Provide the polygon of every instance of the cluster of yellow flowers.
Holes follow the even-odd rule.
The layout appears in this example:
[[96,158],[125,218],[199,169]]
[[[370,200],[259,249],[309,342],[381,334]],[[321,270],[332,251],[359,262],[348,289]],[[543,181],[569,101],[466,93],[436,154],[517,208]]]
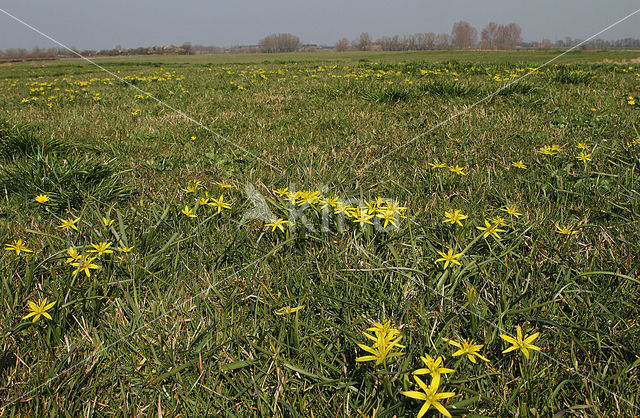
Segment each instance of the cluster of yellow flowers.
[[[546,156],[552,156],[557,154],[561,152],[562,150],[559,145],[554,144],[550,146],[548,145],[539,148],[538,151],[542,154]],[[591,161],[591,154],[589,154],[584,151],[588,147],[583,143],[579,143],[576,147],[582,151],[576,156],[576,159],[586,164],[587,162]],[[519,168],[526,168],[526,167],[521,160],[517,165],[514,161],[513,165]]]
[[[451,418],[451,414],[440,401],[457,395],[452,392],[438,392],[441,382],[442,375],[456,372],[455,370],[443,367],[443,357],[432,358],[428,353],[420,358],[425,367],[412,372],[415,381],[421,391],[402,391],[402,395],[424,402],[417,416],[421,418],[432,406],[444,416]],[[405,353],[393,350],[407,348],[399,343],[402,338],[400,330],[392,326],[390,319],[383,324],[376,322],[373,327],[367,328],[363,335],[374,343],[370,346],[357,343],[360,348],[370,354],[355,358],[357,362],[363,362],[374,361],[376,366],[384,363],[385,367],[387,359],[404,355]],[[499,336],[511,346],[502,351],[503,355],[515,350],[520,350],[527,360],[530,360],[530,351],[538,351],[542,349],[532,343],[539,335],[538,331],[531,335],[523,334],[521,326],[518,324],[515,337],[505,334]],[[443,341],[458,349],[452,353],[452,357],[465,356],[472,364],[477,364],[477,359],[489,362],[480,352],[484,345],[475,343],[472,339],[464,339],[458,342],[444,337]],[[430,375],[431,382],[428,386],[418,375]],[[371,331],[374,335],[367,333]]]
[[[499,228],[507,226],[507,221],[501,216],[494,216],[490,220],[484,219],[484,226],[476,226],[476,228],[482,232],[481,236],[486,239],[492,237],[497,240],[501,239],[500,233],[508,232]],[[462,221],[469,218],[464,214],[460,210],[456,209],[451,211],[445,211],[443,223],[448,223],[452,225],[464,226]],[[454,250],[450,248],[446,253],[442,251],[437,251],[441,258],[436,259],[436,262],[445,261],[444,270],[451,264],[462,265],[457,259],[465,254],[463,253],[454,254]],[[523,214],[517,211],[516,206],[507,205],[499,209],[514,218],[518,219]],[[578,230],[573,230],[566,226],[561,226],[556,223],[556,230],[559,234],[570,235],[578,234]]]
[[[378,218],[382,221],[384,221],[383,228],[385,228],[390,224],[394,227],[398,227],[397,221],[401,218],[406,218],[406,207],[401,206],[398,202],[380,197],[370,200],[364,200],[363,204],[359,205],[353,205],[342,200],[335,196],[324,196],[321,191],[315,190],[289,191],[288,187],[273,190],[278,197],[288,200],[292,205],[301,206],[305,205],[316,206],[323,210],[328,210],[337,215],[342,215],[361,226],[369,225],[373,225],[373,219]],[[275,219],[271,222],[282,222],[282,219]]]
[[[457,164],[454,166],[449,166],[449,171],[462,176],[466,175],[465,171],[464,173],[465,168],[460,166]],[[428,163],[428,164],[432,170],[443,168],[447,168],[447,164],[439,161],[440,160],[436,160],[435,162]]]
[[[270,70],[255,66],[249,66],[244,69],[233,69],[229,67],[221,67],[215,70],[210,66],[206,70],[214,73],[215,78],[227,76],[233,76],[252,83],[261,79],[267,80],[274,77],[277,81],[293,81],[305,77],[318,80],[329,79],[374,80],[380,80],[390,84],[401,82],[411,85],[420,78],[431,77],[444,77],[457,83],[463,75],[483,75],[496,82],[510,81],[522,76],[527,71],[535,70],[533,67],[518,67],[514,69],[494,69],[490,66],[464,68],[457,72],[445,67],[403,71],[395,69],[391,70],[380,68],[380,62],[371,62],[358,67],[347,65],[320,65],[310,68],[291,70],[287,68],[280,68],[276,70]],[[557,69],[548,69],[547,73],[558,71]],[[235,86],[239,81],[232,82]]]
[[[74,274],[78,274],[84,272],[87,278],[91,276],[91,270],[96,270],[102,268],[93,262],[100,257],[108,254],[112,254],[114,250],[121,254],[117,259],[122,260],[124,255],[131,252],[132,248],[124,245],[112,249],[113,242],[102,241],[90,244],[91,248],[83,255],[78,251],[77,247],[71,246],[66,251],[68,256],[66,263],[75,268]],[[52,318],[46,311],[56,303],[46,304],[46,297],[43,301],[39,300],[37,304],[33,302],[28,302],[29,311],[33,312],[25,317],[26,318],[33,316],[33,322],[36,322],[41,315],[50,320]],[[11,244],[5,244],[5,250],[15,252],[17,256],[24,254],[33,253],[21,239],[17,239]],[[72,230],[79,231],[78,226],[79,218],[69,217],[65,219],[60,219],[60,223],[57,227],[61,230]],[[45,205],[51,200],[47,194],[40,194],[33,199],[40,204]],[[102,217],[102,223],[104,227],[108,229],[115,221],[106,217]]]
[[[50,108],[56,103],[61,101],[74,102],[78,96],[83,96],[89,98],[95,102],[99,102],[103,100],[98,91],[91,91],[92,88],[98,86],[114,86],[115,78],[104,77],[106,78],[95,77],[85,80],[79,79],[75,79],[73,74],[60,79],[56,78],[50,81],[43,80],[43,77],[38,77],[34,80],[25,82],[25,86],[29,87],[29,96],[21,98],[21,103],[26,104],[34,104],[43,103]],[[142,83],[180,82],[185,79],[184,75],[178,74],[174,71],[157,71],[152,74],[146,75],[142,74],[126,75],[121,78],[131,83]],[[146,99],[147,95],[134,95],[138,99]],[[139,112],[133,111],[134,117]],[[15,83],[10,86],[16,87]],[[169,94],[174,94],[171,90]],[[51,94],[58,91],[60,93]]]
[[[231,204],[224,200],[223,194],[220,194],[217,199],[209,196],[208,191],[204,190],[204,194],[198,198],[194,208],[190,208],[186,203],[181,212],[183,215],[189,218],[193,218],[197,217],[195,210],[195,206],[207,206],[217,208],[217,213],[221,213],[225,209],[231,209]],[[196,194],[199,190],[203,190],[201,181],[194,180],[187,187],[182,189],[186,194]],[[230,188],[233,186],[223,181],[215,182],[215,185],[223,189]]]

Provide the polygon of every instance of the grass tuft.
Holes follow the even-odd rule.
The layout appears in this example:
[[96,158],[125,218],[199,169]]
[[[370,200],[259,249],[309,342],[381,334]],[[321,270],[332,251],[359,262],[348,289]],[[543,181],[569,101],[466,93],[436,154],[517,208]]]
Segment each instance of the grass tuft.
[[60,142],[53,140],[45,141],[34,135],[31,128],[25,124],[12,124],[7,121],[0,120],[0,160],[7,162],[12,161],[27,156],[33,156],[40,152],[47,152],[59,151],[65,148]]
[[30,201],[40,194],[48,195],[50,199],[49,207],[54,208],[59,211],[72,208],[77,209],[82,207],[90,198],[102,202],[122,201],[130,197],[131,192],[130,188],[124,185],[122,179],[113,162],[103,162],[94,157],[71,154],[66,156],[54,153],[46,153],[39,149],[35,154],[15,161],[0,170],[0,183],[4,185],[4,190],[8,197],[24,201]]

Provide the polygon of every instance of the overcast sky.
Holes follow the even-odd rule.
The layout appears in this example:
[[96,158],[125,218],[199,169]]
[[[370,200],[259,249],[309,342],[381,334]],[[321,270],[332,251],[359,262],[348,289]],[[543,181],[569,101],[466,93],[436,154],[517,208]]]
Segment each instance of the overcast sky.
[[[258,40],[271,33],[290,32],[300,37],[303,43],[332,45],[343,36],[353,41],[361,32],[369,32],[374,39],[382,36],[423,32],[450,33],[453,22],[467,20],[480,31],[489,22],[505,23],[515,22],[521,26],[524,40],[563,39],[567,36],[584,39],[640,8],[640,0],[539,0],[535,1],[513,0],[324,0],[315,1],[293,0],[104,0],[0,0],[0,9],[12,14],[64,44],[82,49],[106,49],[119,45],[130,47],[190,43],[223,46],[256,44]],[[14,47],[27,48],[56,46],[51,42],[0,12],[0,50]],[[602,39],[640,38],[640,12],[630,19],[601,35]]]

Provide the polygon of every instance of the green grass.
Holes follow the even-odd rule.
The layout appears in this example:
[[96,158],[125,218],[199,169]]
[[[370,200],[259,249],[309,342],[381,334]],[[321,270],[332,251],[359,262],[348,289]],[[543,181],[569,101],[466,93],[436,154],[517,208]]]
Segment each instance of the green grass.
[[[628,96],[639,96],[640,66],[613,63],[638,57],[635,51],[573,52],[427,134],[423,133],[554,56],[554,52],[466,52],[249,55],[99,59],[100,64],[251,152],[252,156],[94,67],[77,60],[0,66],[0,240],[7,245],[20,238],[33,253],[2,251],[0,405],[7,416],[145,415],[320,416],[412,416],[421,406],[399,392],[417,389],[410,372],[422,367],[420,355],[444,356],[444,365],[457,371],[442,378],[441,390],[457,394],[444,404],[455,415],[466,416],[637,415],[640,389],[640,268],[639,105],[629,105]],[[346,200],[389,198],[408,208],[397,230],[362,229],[313,205],[303,212],[313,227],[273,232],[260,220],[242,218],[254,205],[244,189],[253,184],[274,216],[289,219],[289,204],[273,192],[277,188],[311,189]],[[366,327],[389,320],[402,331],[403,354],[383,364],[357,363]],[[100,269],[78,274],[67,262],[69,246],[86,255],[99,241],[133,250],[101,255],[93,261]],[[518,325],[541,336],[534,342],[544,349],[527,362],[519,352],[505,353],[501,333],[514,334]],[[442,339],[474,338],[490,362],[471,364]],[[25,321],[27,302],[46,297],[55,302],[51,320]],[[501,239],[483,238],[477,228],[497,215],[506,218]],[[443,223],[444,212],[456,209],[469,216],[462,227]],[[205,194],[232,203],[220,213],[199,201]],[[464,255],[446,269],[436,259],[450,248]],[[464,167],[465,176],[427,165],[436,161]],[[78,231],[58,229],[61,219],[78,218]],[[562,151],[545,157],[538,148],[556,143]],[[305,305],[297,314],[278,316],[276,309]],[[586,164],[576,159],[580,142],[592,159]],[[523,215],[515,219],[501,209],[512,204]],[[570,236],[556,233],[556,224],[579,232]],[[184,205],[195,208],[196,219],[181,214]],[[202,182],[195,194],[184,191],[195,180]],[[33,200],[41,192],[51,197],[45,205]],[[511,165],[521,159],[529,166],[525,171]],[[413,142],[394,153],[388,152],[414,138]],[[466,296],[475,287],[477,298]]]

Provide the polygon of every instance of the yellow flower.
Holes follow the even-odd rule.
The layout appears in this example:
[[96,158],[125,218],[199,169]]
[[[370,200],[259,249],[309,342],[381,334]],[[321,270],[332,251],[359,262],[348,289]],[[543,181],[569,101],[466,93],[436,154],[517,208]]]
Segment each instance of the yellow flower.
[[62,219],[60,225],[58,225],[58,228],[62,229],[66,229],[71,228],[76,230],[77,232],[78,228],[75,224],[79,221],[80,218],[76,218],[74,221],[71,217],[67,219]]
[[286,191],[286,196],[287,200],[292,204],[295,204],[296,200],[297,200],[298,192],[294,193],[289,191],[287,193]]
[[80,257],[80,255],[78,251],[72,247],[69,247],[67,251],[69,257],[66,261],[66,263],[71,263],[77,261]]
[[288,221],[281,218],[277,218],[279,219],[274,219],[269,223],[265,224],[265,226],[272,227],[272,232],[276,230],[276,228],[280,229],[284,233],[284,229],[283,225],[288,225],[292,224]]
[[373,225],[371,219],[375,218],[373,214],[369,214],[368,210],[364,209],[360,207],[356,207],[353,213],[352,214],[354,219],[353,220],[354,223],[358,223],[360,226],[364,226],[367,224]]
[[446,399],[455,396],[455,393],[451,392],[446,392],[438,393],[438,390],[440,382],[440,376],[438,376],[433,378],[431,383],[428,387],[419,377],[414,376],[415,381],[424,392],[414,391],[402,391],[401,393],[405,396],[415,399],[424,401],[423,405],[419,411],[417,417],[420,418],[425,414],[432,405],[442,414],[447,417],[451,418],[451,414],[447,410],[440,402],[442,399]]
[[196,136],[194,134],[192,137],[191,135],[191,140],[194,141],[196,140]]
[[512,162],[512,166],[513,166],[517,168],[523,169],[527,169],[527,165],[522,161],[524,160],[520,160],[516,162]]
[[225,202],[224,201],[223,195],[221,194],[219,198],[220,199],[216,199],[212,198],[210,203],[207,205],[217,207],[217,213],[219,213],[224,209],[228,209],[231,207],[229,203]]
[[351,216],[350,211],[351,211],[351,207],[343,202],[341,201],[336,201],[336,203],[334,207],[334,214],[344,214],[347,216]]
[[215,184],[222,188],[231,188],[232,186],[231,184],[227,183],[224,181],[219,181],[221,182],[217,182],[213,183]]
[[558,152],[556,150],[549,146],[544,146],[540,148],[539,149],[539,150],[542,154],[547,155],[554,155]]
[[464,339],[461,343],[445,338],[443,338],[444,341],[460,349],[451,355],[454,357],[465,355],[472,363],[476,363],[475,357],[477,357],[484,361],[488,362],[489,360],[480,354],[479,351],[483,346],[483,345],[474,344],[474,340],[470,339],[471,340]]
[[280,188],[275,190],[274,193],[278,195],[279,197],[283,197],[287,196],[288,192],[288,187],[284,187],[286,188]]
[[495,225],[490,224],[489,222],[485,220],[485,227],[476,227],[476,228],[482,231],[486,231],[482,234],[484,238],[488,238],[490,236],[494,236],[495,239],[501,239],[500,235],[497,233],[506,232],[506,231],[498,228],[498,224],[493,224]]
[[562,227],[557,224],[556,225],[556,231],[561,234],[568,235],[574,235],[578,233],[578,231],[569,229],[567,226],[562,226]]
[[589,161],[591,161],[590,154],[586,154],[585,152],[581,152],[576,158],[576,159],[585,163],[585,164]]
[[330,198],[326,197],[321,199],[320,198],[321,209],[324,209],[330,207],[334,207],[337,205],[338,201],[338,197],[336,197]]
[[496,216],[491,219],[491,223],[500,226],[506,226],[506,222],[505,222],[504,218],[503,218],[499,216]]
[[27,248],[23,243],[21,239],[13,240],[13,244],[5,244],[5,250],[10,251],[15,251],[16,255],[20,255],[21,252],[28,253],[34,252],[33,251]]
[[387,200],[385,200],[383,204],[378,204],[379,208],[378,207],[378,212],[383,213],[387,212],[391,212],[395,214],[397,213],[399,216],[404,217],[404,213],[408,207],[404,207],[400,206],[398,202]]
[[71,266],[78,268],[75,272],[76,274],[84,271],[87,277],[90,277],[90,269],[99,269],[100,267],[92,262],[97,257],[82,256],[78,261],[71,263]]
[[319,203],[322,196],[320,191],[305,190],[307,191],[302,191],[298,192],[297,201],[297,205],[301,206],[305,204],[313,205],[314,204]]
[[114,221],[110,219],[103,217],[102,219],[105,226],[106,227],[108,227],[112,225]]
[[53,307],[56,303],[55,301],[47,304],[47,297],[43,300],[38,300],[37,304],[33,302],[29,301],[28,305],[30,313],[23,317],[22,319],[26,319],[32,317],[33,317],[32,323],[38,321],[39,317],[42,316],[50,320],[53,318],[46,311]]
[[463,172],[464,168],[456,164],[456,166],[454,167],[450,167],[449,169],[450,171],[460,175],[467,175]]
[[397,227],[395,215],[392,211],[387,211],[376,215],[379,218],[383,219],[384,223],[383,228],[386,228],[389,223],[390,223],[395,227]]
[[514,206],[506,206],[500,210],[504,211],[510,215],[515,216],[517,219],[522,214],[518,212],[517,211]]
[[378,199],[370,201],[365,200],[365,204],[367,208],[367,212],[370,214],[376,214],[379,210],[380,202],[379,204]]
[[181,210],[181,213],[190,218],[196,218],[194,217],[198,216],[193,213],[193,209],[189,208],[186,204],[184,208],[184,209]]
[[355,358],[357,362],[375,361],[377,366],[388,358],[404,355],[404,353],[400,352],[391,352],[395,347],[404,348],[406,347],[398,343],[403,338],[400,335],[400,331],[392,327],[390,321],[388,321],[384,324],[376,323],[374,327],[366,329],[369,331],[374,331],[375,337],[363,331],[364,336],[375,343],[370,347],[363,344],[356,344],[363,350],[371,354]]
[[124,253],[129,253],[133,248],[134,247],[130,247],[124,246],[126,247],[118,247],[117,246],[116,251]]
[[442,168],[446,167],[446,164],[444,163],[442,163],[436,160],[434,163],[428,163],[428,164],[431,168],[432,169]]
[[49,197],[48,196],[44,194],[39,194],[35,199],[37,202],[43,204],[49,201]]
[[516,350],[520,349],[527,359],[529,359],[529,350],[538,351],[542,349],[532,344],[531,344],[539,335],[539,331],[529,336],[527,334],[523,335],[521,327],[518,324],[517,329],[517,339],[510,336],[503,334],[500,335],[501,338],[512,345],[506,349],[501,353],[507,353]]
[[292,308],[288,306],[281,308],[273,312],[277,315],[280,315],[291,314],[296,312],[304,308],[304,305],[303,305]]
[[455,370],[441,367],[443,360],[441,356],[436,359],[431,358],[428,354],[424,354],[426,355],[420,357],[426,368],[422,368],[414,371],[413,374],[416,375],[430,374],[434,378],[442,374],[455,372]]
[[468,218],[468,216],[460,213],[460,210],[455,210],[451,212],[445,212],[445,217],[448,218],[441,222],[446,223],[448,222],[452,224],[457,224],[461,226],[463,226],[463,225],[460,221]]
[[457,254],[453,254],[453,249],[450,248],[446,254],[444,252],[438,251],[437,252],[443,257],[438,259],[437,258],[436,262],[443,261],[445,261],[444,268],[445,270],[451,262],[455,264],[460,265],[462,264],[455,259],[463,255],[462,253]]
[[583,149],[583,150],[587,148],[587,146],[583,143],[578,143],[577,148],[579,149]]
[[113,250],[109,249],[109,247],[113,244],[110,242],[100,242],[97,244],[93,244],[92,242],[91,246],[95,249],[87,251],[93,253],[97,253],[98,257],[99,255],[113,253]]
[[186,186],[188,187],[181,189],[187,193],[193,193],[200,188],[201,181],[193,180],[193,184],[188,186]]

